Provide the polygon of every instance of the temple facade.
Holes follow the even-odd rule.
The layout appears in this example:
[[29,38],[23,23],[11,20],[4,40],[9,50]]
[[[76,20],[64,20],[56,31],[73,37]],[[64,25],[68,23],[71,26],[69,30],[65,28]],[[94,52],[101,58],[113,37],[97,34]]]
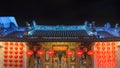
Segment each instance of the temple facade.
[[70,25],[72,26],[66,25],[38,25],[33,19],[33,22],[31,23],[26,22],[26,26],[21,27],[18,25],[16,20],[15,17],[0,17],[0,68],[120,68],[120,64],[119,66],[120,60],[120,55],[119,57],[120,51],[120,29],[119,24],[115,24],[114,27],[111,27],[110,23],[108,22],[103,26],[96,26],[94,21],[91,23],[87,21],[85,21],[83,25]]

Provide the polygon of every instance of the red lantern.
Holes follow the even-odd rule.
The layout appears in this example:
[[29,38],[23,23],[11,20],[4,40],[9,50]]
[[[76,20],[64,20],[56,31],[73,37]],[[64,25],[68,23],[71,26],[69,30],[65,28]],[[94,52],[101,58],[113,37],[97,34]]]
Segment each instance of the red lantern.
[[33,51],[32,50],[28,50],[27,53],[27,55],[31,56],[32,54],[33,56]]
[[18,50],[18,47],[15,47],[15,50]]
[[97,47],[97,50],[100,50],[100,47]]
[[18,46],[18,42],[15,42],[15,45]]
[[20,63],[24,62],[22,61],[24,60],[19,60]]
[[11,54],[14,52],[10,51],[8,52]]
[[12,58],[13,56],[14,55],[9,55],[9,58]]
[[105,46],[105,43],[103,41],[102,46]]
[[4,47],[5,50],[8,50],[8,47]]
[[15,51],[15,54],[18,54],[18,51]]
[[115,50],[115,47],[112,47],[113,50]]
[[47,53],[48,54],[52,56],[54,55],[54,50],[48,50]]
[[18,52],[21,54],[23,54],[23,51]]
[[110,43],[113,45],[115,45],[115,42]]
[[22,67],[24,65],[20,64],[19,63],[19,67]]
[[8,51],[4,51],[5,54],[8,54]]
[[18,62],[18,60],[14,60],[14,62]]
[[44,51],[43,50],[39,50],[38,49],[37,54],[42,55],[44,54]]
[[9,60],[9,62],[12,62],[14,60]]
[[17,59],[19,57],[17,55],[13,57]]
[[23,50],[23,47],[20,47],[20,50]]
[[110,47],[107,47],[107,50],[110,50]]
[[107,46],[110,46],[110,42],[107,42]]
[[83,54],[83,51],[82,50],[78,50],[77,49],[76,54],[79,56]]
[[24,58],[22,57],[24,56],[19,56],[20,59]]
[[14,47],[10,47],[10,50],[14,49],[12,48]]
[[5,59],[4,62],[5,62],[9,61]]
[[24,46],[23,42],[20,42],[20,46]]
[[4,58],[7,58],[8,56],[9,55],[4,55]]
[[13,45],[13,42],[10,42],[10,45]]
[[14,64],[15,67],[18,67],[18,64]]
[[112,54],[115,54],[117,52],[113,51],[112,50]]
[[105,50],[105,47],[102,47],[102,50]]
[[9,64],[10,67],[14,65],[13,64]]
[[8,42],[3,43],[6,45],[8,45]]
[[88,53],[88,55],[94,55],[94,51],[93,50],[89,50]]
[[9,66],[7,65],[9,64],[4,64],[5,67]]
[[5,47],[8,47],[8,45],[5,45]]
[[66,53],[67,56],[71,56],[75,53],[71,50],[67,50]]

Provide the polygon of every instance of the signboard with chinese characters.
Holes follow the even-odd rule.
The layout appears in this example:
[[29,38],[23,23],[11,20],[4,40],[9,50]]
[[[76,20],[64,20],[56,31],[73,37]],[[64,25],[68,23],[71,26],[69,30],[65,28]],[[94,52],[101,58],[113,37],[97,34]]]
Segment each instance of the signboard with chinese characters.
[[61,46],[63,45],[58,46],[60,45],[56,46],[53,46],[53,50],[58,50],[56,51],[61,50],[59,51],[67,50],[67,46],[63,46],[65,45]]

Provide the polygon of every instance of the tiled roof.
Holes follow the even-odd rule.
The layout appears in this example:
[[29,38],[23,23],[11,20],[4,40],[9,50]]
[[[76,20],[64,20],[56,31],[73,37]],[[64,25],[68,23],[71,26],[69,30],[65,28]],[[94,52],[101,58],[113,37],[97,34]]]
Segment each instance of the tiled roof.
[[88,36],[87,32],[84,30],[74,30],[68,31],[70,30],[66,31],[48,31],[36,30],[33,34],[33,36],[48,37],[75,37]]
[[24,36],[24,32],[22,31],[13,31],[13,32],[6,35],[6,37],[18,37],[19,38]]
[[105,37],[115,37],[113,35],[105,31],[99,31],[96,33],[100,36]]

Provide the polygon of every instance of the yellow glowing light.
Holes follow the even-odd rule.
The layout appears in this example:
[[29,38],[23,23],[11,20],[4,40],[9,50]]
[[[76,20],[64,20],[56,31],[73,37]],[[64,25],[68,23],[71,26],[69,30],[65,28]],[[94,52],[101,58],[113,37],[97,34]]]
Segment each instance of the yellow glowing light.
[[65,46],[55,46],[54,45],[53,50],[67,50],[67,47]]

